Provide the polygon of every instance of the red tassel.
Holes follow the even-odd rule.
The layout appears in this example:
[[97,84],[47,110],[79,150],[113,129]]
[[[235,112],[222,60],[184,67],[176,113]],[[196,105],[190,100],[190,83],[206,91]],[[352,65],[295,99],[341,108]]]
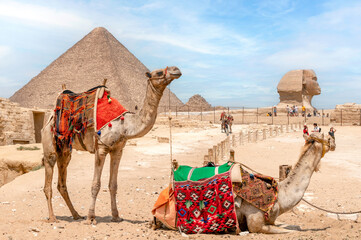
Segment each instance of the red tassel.
[[124,116],[121,116],[120,119],[123,120],[124,120]]
[[109,128],[112,127],[112,124],[109,122],[108,126]]

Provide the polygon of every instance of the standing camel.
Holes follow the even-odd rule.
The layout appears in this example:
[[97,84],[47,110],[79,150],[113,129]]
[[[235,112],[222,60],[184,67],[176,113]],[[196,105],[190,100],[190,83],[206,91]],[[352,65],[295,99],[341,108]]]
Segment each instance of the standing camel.
[[[97,196],[101,186],[101,175],[106,155],[110,153],[110,169],[109,188],[111,200],[112,221],[117,222],[123,221],[119,216],[116,202],[117,184],[118,169],[123,150],[127,140],[129,139],[142,137],[150,131],[156,121],[158,105],[165,89],[173,80],[178,78],[182,75],[180,71],[177,67],[166,67],[168,68],[151,71],[151,73],[147,72],[148,82],[146,93],[142,109],[137,114],[131,113],[124,114],[124,120],[118,119],[111,121],[112,127],[106,127],[102,130],[99,142],[95,143],[95,133],[94,129],[88,129],[84,137],[83,142],[88,152],[95,153],[95,166],[91,192],[92,194],[92,202],[88,212],[87,223],[92,224],[96,224],[95,215],[95,205]],[[57,152],[54,143],[51,128],[53,124],[53,115],[42,130],[42,141],[44,154],[45,178],[45,183],[44,190],[47,201],[49,213],[49,221],[52,222],[56,221],[52,206],[52,187],[53,169],[56,162],[58,169],[58,183],[57,187],[61,195],[65,201],[72,215],[75,220],[81,217],[74,208],[68,194],[66,182],[67,174],[67,167],[71,159],[71,150],[68,148],[64,148]],[[73,148],[79,150],[85,150],[76,138],[74,138]]]
[[328,134],[325,140],[323,134],[318,133],[314,133],[310,135],[312,136],[304,135],[306,142],[301,152],[300,158],[293,169],[289,174],[287,178],[280,182],[278,186],[279,190],[278,193],[278,197],[269,215],[269,219],[265,220],[263,212],[237,196],[236,200],[241,207],[236,209],[237,213],[237,217],[242,227],[244,228],[246,224],[250,232],[259,233],[285,233],[293,231],[275,226],[275,221],[277,217],[293,208],[301,201],[308,186],[312,175],[314,171],[318,171],[320,166],[320,161],[326,152],[330,151],[334,151],[336,147],[334,138],[329,135]]

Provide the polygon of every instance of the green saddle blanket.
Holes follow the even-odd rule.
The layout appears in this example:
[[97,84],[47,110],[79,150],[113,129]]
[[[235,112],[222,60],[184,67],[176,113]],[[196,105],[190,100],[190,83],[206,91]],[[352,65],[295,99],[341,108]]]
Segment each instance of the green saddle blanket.
[[191,181],[198,181],[202,179],[210,178],[218,174],[224,173],[230,170],[233,164],[234,163],[226,163],[224,164],[219,166],[213,167],[207,167],[193,168],[189,166],[182,165],[178,167],[178,168],[174,173],[174,181],[178,182],[190,180]]

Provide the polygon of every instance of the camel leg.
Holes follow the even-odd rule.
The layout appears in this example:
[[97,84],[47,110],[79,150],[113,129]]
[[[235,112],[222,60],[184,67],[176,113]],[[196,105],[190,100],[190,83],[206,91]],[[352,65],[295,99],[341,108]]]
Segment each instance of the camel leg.
[[69,153],[64,155],[63,155],[59,158],[57,162],[58,170],[58,183],[57,187],[59,191],[66,203],[69,209],[70,210],[74,220],[76,220],[82,218],[74,208],[68,194],[66,182],[67,178],[67,168],[69,163],[71,159],[71,154]]
[[273,225],[266,225],[264,219],[263,213],[261,212],[260,212],[256,214],[251,214],[247,216],[247,225],[250,232],[255,233],[274,234],[280,234],[293,232],[293,230],[284,229]]
[[95,215],[95,209],[96,199],[100,189],[101,185],[101,176],[105,160],[105,158],[108,152],[107,152],[103,149],[99,148],[95,153],[95,160],[94,173],[91,191],[92,195],[92,201],[91,205],[89,209],[87,220],[87,224],[96,224]]
[[47,201],[49,216],[49,222],[55,222],[57,221],[53,211],[52,202],[52,189],[53,169],[56,161],[56,157],[54,156],[47,157],[44,155],[43,163],[45,167],[45,182],[43,191],[44,191]]
[[112,222],[118,222],[123,221],[123,219],[119,217],[116,200],[117,188],[118,187],[117,182],[118,171],[119,165],[122,155],[123,149],[119,148],[109,153],[111,157],[110,170],[109,188],[111,200]]

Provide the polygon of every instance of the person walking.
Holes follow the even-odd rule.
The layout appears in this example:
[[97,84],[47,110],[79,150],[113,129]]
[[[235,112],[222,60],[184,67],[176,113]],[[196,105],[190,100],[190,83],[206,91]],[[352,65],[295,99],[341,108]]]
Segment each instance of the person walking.
[[309,135],[308,129],[307,125],[304,125],[303,134],[305,134]]
[[274,115],[276,118],[277,114],[277,107],[275,105],[273,108]]
[[329,133],[329,135],[333,138],[335,138],[335,134],[336,130],[335,128],[331,127]]
[[319,132],[322,130],[318,127],[317,123],[315,123],[313,124],[314,128],[312,132]]

